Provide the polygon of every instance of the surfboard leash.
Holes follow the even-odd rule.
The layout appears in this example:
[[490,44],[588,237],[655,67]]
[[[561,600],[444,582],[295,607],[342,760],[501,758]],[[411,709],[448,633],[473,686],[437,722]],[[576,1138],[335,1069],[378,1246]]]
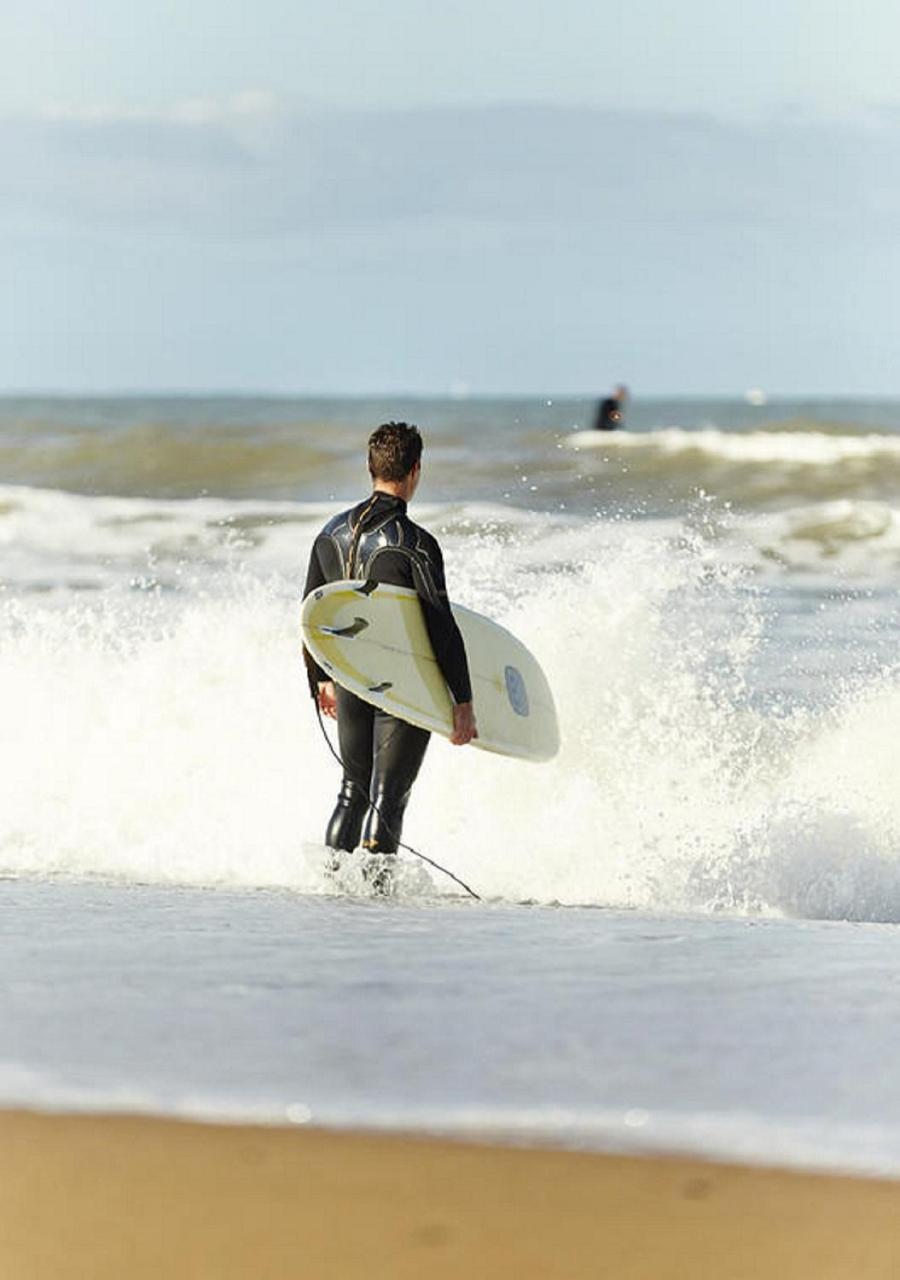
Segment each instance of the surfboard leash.
[[[481,896],[464,881],[449,869],[399,839],[387,823],[379,806],[373,802],[358,782],[350,778],[351,783],[380,817],[389,835],[396,841],[397,845],[443,874],[462,888],[475,900],[482,901]],[[313,700],[318,723],[329,751],[339,765],[345,777],[350,777],[339,752],[333,745],[327,731],[317,696]]]

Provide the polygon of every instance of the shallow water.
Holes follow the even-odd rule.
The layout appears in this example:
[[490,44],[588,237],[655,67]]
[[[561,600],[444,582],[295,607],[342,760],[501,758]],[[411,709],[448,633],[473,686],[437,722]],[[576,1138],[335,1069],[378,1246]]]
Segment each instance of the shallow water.
[[0,1101],[58,1107],[138,1109],[303,1124],[388,1126],[618,1150],[688,1150],[730,1157],[900,1173],[900,1080],[894,1066],[900,1034],[899,936],[894,928],[469,904],[409,904],[309,898],[297,894],[5,882],[0,888],[6,925],[0,938],[0,1009],[5,1049],[0,1067]]

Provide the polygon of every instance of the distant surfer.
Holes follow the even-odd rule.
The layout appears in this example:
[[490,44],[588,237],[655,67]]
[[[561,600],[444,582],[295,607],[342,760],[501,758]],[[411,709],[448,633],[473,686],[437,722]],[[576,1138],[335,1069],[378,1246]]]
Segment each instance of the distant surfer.
[[[441,549],[434,537],[407,517],[407,506],[418,486],[421,470],[422,439],[416,426],[391,421],[378,427],[368,439],[368,466],[374,488],[371,497],[333,518],[316,538],[311,552],[305,588],[306,595],[329,581],[363,579],[415,589],[421,601],[424,619],[434,652],[452,699],[453,744],[465,745],[477,736],[465,645],[448,603]],[[312,694],[324,715],[337,719],[340,752],[344,773],[336,805],[327,827],[325,842],[333,850],[352,851],[361,846],[372,854],[392,856],[397,851],[405,809],[431,734],[365,702],[333,682],[304,650]],[[383,858],[374,861],[373,887],[389,892],[390,875]]]
[[600,401],[597,410],[594,425],[595,430],[610,431],[620,429],[624,426],[625,405],[628,397],[627,387],[623,385],[617,385],[611,395]]

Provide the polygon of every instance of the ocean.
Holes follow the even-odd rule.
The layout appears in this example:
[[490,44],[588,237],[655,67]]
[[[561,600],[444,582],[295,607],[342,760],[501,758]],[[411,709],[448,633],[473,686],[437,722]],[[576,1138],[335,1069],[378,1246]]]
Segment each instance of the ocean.
[[[0,1101],[468,1131],[626,1149],[681,1149],[865,1169],[900,1170],[900,1088],[889,1071],[899,1010],[900,798],[895,740],[900,701],[900,402],[635,400],[625,433],[590,433],[590,400],[160,398],[0,399],[0,865],[7,923],[2,940]],[[563,748],[552,764],[531,765],[432,742],[407,815],[405,838],[477,889],[482,902],[462,901],[455,883],[407,858],[395,902],[335,896],[323,873],[322,831],[339,781],[311,708],[299,654],[298,614],[310,542],[327,516],[368,492],[363,453],[368,430],[388,417],[418,422],[426,439],[423,480],[411,513],[441,538],[452,597],[509,625],[545,665],[557,699]]]

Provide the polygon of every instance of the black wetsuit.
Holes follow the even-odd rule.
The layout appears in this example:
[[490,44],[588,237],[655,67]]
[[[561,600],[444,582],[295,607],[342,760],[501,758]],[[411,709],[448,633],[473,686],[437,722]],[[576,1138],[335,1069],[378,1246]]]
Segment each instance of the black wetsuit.
[[[435,538],[407,517],[405,500],[377,490],[370,498],[331,520],[318,536],[312,549],[304,594],[326,583],[354,577],[416,589],[421,601],[425,623],[439,666],[455,703],[471,701],[471,685],[463,640],[448,604],[441,550]],[[327,828],[326,844],[334,849],[352,850],[360,845],[379,853],[396,853],[405,809],[431,734],[364,702],[337,686],[339,745],[345,771],[336,806]],[[331,678],[307,656],[312,693],[315,697],[317,683]]]
[[623,418],[621,401],[616,397],[607,397],[600,402],[598,407],[594,425],[596,430],[615,430],[621,427]]

